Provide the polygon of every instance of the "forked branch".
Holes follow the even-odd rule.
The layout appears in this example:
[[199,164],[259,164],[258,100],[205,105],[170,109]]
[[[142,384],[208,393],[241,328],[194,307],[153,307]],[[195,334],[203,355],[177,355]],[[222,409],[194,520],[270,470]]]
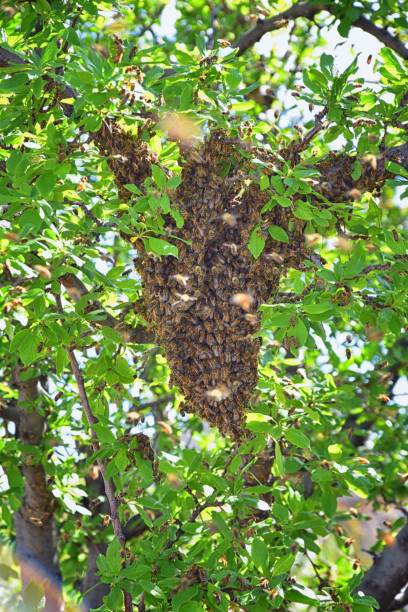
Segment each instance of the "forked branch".
[[[291,21],[300,17],[312,20],[320,12],[325,11],[336,16],[336,5],[329,3],[318,3],[298,2],[285,11],[269,19],[259,19],[255,26],[244,34],[234,45],[239,49],[238,55],[242,55],[243,53],[257,42],[267,33],[283,28]],[[392,49],[404,59],[408,59],[408,49],[398,37],[391,33],[388,29],[378,26],[366,17],[360,16],[352,25],[361,29],[372,35],[386,46]]]

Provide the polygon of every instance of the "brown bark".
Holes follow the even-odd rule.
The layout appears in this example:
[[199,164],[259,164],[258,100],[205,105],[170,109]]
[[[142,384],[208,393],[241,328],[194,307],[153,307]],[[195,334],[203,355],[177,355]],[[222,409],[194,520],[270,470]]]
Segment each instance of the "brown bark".
[[108,595],[109,591],[109,586],[101,581],[99,576],[97,573],[97,567],[96,560],[99,554],[105,555],[106,553],[107,546],[104,542],[98,543],[93,541],[89,541],[87,555],[87,570],[81,585],[81,590],[84,595],[84,601],[85,609],[89,610],[97,608],[101,606],[103,601],[104,596]]
[[105,495],[104,482],[99,471],[97,477],[90,471],[85,478],[87,491],[89,499],[89,507],[94,517],[99,516],[100,521],[98,526],[96,536],[87,538],[87,567],[86,572],[81,581],[80,586],[80,590],[84,596],[84,600],[83,604],[86,610],[100,607],[103,602],[103,597],[109,593],[109,586],[101,581],[97,571],[97,567],[96,560],[99,554],[106,555],[107,546],[101,537],[103,528],[102,517],[109,514],[109,505],[105,496],[104,501],[98,501],[101,497]]
[[23,447],[23,462],[22,471],[24,479],[24,494],[21,507],[15,514],[14,518],[16,533],[16,552],[20,564],[23,594],[23,598],[28,585],[33,582],[42,587],[44,591],[46,601],[45,612],[56,612],[61,609],[62,602],[60,584],[60,576],[57,558],[57,548],[56,529],[53,516],[54,505],[52,496],[49,490],[45,470],[34,453],[41,443],[45,425],[45,419],[36,409],[39,400],[38,385],[39,381],[36,377],[25,381],[17,380],[17,385],[19,392],[18,409],[19,407],[18,424],[19,437]]
[[[263,37],[266,33],[274,31],[287,26],[289,21],[299,18],[304,18],[312,21],[318,13],[325,11],[339,18],[338,11],[338,7],[333,3],[328,2],[324,3],[316,3],[300,1],[285,11],[268,19],[259,19],[255,26],[244,34],[233,45],[239,49],[238,55],[242,55],[247,49],[251,47]],[[400,39],[385,28],[377,25],[365,16],[361,15],[351,25],[360,29],[370,34],[376,38],[386,46],[392,49],[404,59],[408,59],[408,49]]]
[[366,573],[357,591],[362,591],[365,595],[369,595],[375,598],[380,605],[380,611],[384,612],[390,609],[398,609],[393,606],[395,596],[408,584],[408,523],[400,531],[392,545],[385,548],[383,552],[374,562],[372,566]]

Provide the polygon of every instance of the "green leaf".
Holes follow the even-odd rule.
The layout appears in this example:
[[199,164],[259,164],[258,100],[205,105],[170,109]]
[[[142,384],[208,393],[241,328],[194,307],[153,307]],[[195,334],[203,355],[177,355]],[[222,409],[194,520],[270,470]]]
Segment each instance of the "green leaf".
[[287,243],[289,242],[289,238],[287,233],[282,227],[275,225],[273,225],[268,228],[268,231],[270,235],[274,240],[282,242]]
[[174,245],[162,239],[151,237],[147,238],[147,249],[159,255],[170,256],[178,257],[178,248]]
[[287,599],[292,602],[300,603],[314,606],[320,603],[318,599],[306,595],[300,591],[296,589],[289,589],[285,594]]
[[295,326],[294,327],[294,334],[299,344],[299,346],[303,346],[306,342],[309,333],[307,328],[303,320],[299,317],[297,317]]
[[310,447],[310,443],[308,437],[299,430],[294,428],[291,428],[285,431],[285,436],[287,440],[296,446],[300,448],[305,449]]
[[351,175],[354,181],[358,180],[361,176],[362,172],[362,165],[360,161],[358,160],[356,160],[353,166],[352,172]]
[[151,567],[140,563],[139,561],[133,563],[124,569],[121,573],[122,576],[131,580],[135,580],[136,581],[142,578],[147,578],[151,573]]
[[6,472],[9,485],[12,488],[22,489],[24,485],[24,480],[21,474],[20,470],[16,465],[10,464],[7,468]]
[[275,175],[270,177],[270,183],[273,187],[277,193],[277,194],[282,195],[284,194],[286,189],[281,178],[279,176]]
[[381,55],[388,70],[394,75],[398,77],[407,77],[407,71],[405,70],[400,62],[398,57],[395,52],[391,49],[387,47],[383,47],[380,52]]
[[390,172],[398,176],[402,176],[403,177],[408,178],[408,170],[404,167],[397,163],[392,161],[387,161],[385,164],[385,168]]
[[333,517],[336,511],[337,507],[337,498],[335,492],[330,485],[322,483],[320,486],[322,491],[321,501],[323,509],[325,513],[329,518]]
[[[292,206],[292,200],[288,197],[282,195],[276,197],[276,200],[280,206],[284,208],[288,208]],[[273,226],[276,227],[278,226]]]
[[336,458],[339,458],[342,454],[342,448],[340,444],[333,444],[328,446],[328,451],[330,455]]
[[113,370],[118,374],[120,378],[123,383],[132,383],[135,377],[135,372],[130,366],[127,360],[122,356],[118,356],[115,361],[113,365]]
[[115,537],[108,546],[106,554],[106,560],[109,570],[114,574],[119,574],[121,567],[121,546],[118,540]]
[[22,228],[22,234],[26,235],[30,232],[37,232],[41,226],[42,220],[37,210],[31,209],[27,209],[29,210],[24,211],[22,215],[18,219],[20,227]]
[[315,214],[311,207],[305,202],[299,200],[296,202],[296,206],[294,211],[294,215],[298,218],[304,220],[312,220],[315,216]]
[[266,241],[261,231],[259,226],[256,226],[252,232],[250,236],[248,247],[251,253],[257,260],[262,253],[265,246]]
[[284,523],[288,522],[290,517],[288,508],[277,502],[276,501],[273,505],[272,512],[275,517],[282,523]]
[[269,188],[269,177],[264,174],[263,173],[260,177],[260,187],[261,191],[264,191]]
[[39,349],[42,338],[39,331],[35,329],[25,329],[20,331],[15,335],[11,345],[11,350],[17,350],[24,365],[29,365],[38,359],[39,355]]
[[283,574],[288,572],[292,566],[295,560],[295,554],[289,553],[283,557],[278,560],[274,565],[272,574],[275,576]]
[[334,62],[334,57],[325,53],[322,53],[320,57],[320,67],[323,73],[326,77],[326,78],[331,79],[333,74]]
[[275,459],[272,470],[274,475],[278,477],[280,477],[284,476],[285,472],[283,458],[279,443],[275,441]]
[[62,346],[58,346],[56,350],[56,358],[55,356],[56,364],[56,370],[57,376],[60,376],[64,370],[69,361],[68,356],[67,350],[63,347]]
[[168,189],[172,190],[177,188],[181,183],[181,176],[177,175],[173,176],[167,180],[167,189]]
[[104,337],[105,338],[109,341],[120,344],[122,341],[122,337],[120,333],[111,327],[104,326],[100,329]]
[[195,43],[201,55],[204,56],[206,53],[206,43],[205,38],[203,34],[197,34],[195,39]]
[[181,606],[187,602],[191,601],[198,593],[199,589],[197,585],[191,586],[182,590],[177,593],[172,598],[172,608],[175,612],[179,611]]
[[252,543],[251,548],[251,555],[255,566],[266,574],[267,574],[268,570],[269,560],[269,555],[268,548],[265,543],[261,538],[255,538]]
[[144,482],[145,486],[149,485],[153,482],[154,478],[151,462],[141,457],[140,453],[135,453],[135,460],[137,467],[138,471]]
[[302,307],[305,313],[314,315],[315,314],[320,314],[324,313],[333,308],[333,304],[326,302],[322,302],[324,303],[305,304],[304,303]]
[[23,74],[16,74],[6,79],[2,79],[0,83],[0,94],[6,94],[8,93],[13,94],[21,90],[23,90],[27,83],[27,75]]
[[153,164],[151,167],[153,179],[156,184],[159,188],[160,190],[164,190],[166,187],[167,178],[165,172],[158,166]]
[[123,186],[129,191],[137,195],[142,195],[142,193],[140,189],[135,185],[130,183],[127,183]]
[[92,428],[96,432],[99,442],[109,444],[113,445],[116,444],[116,439],[109,427],[101,423],[97,423],[92,426]]
[[126,450],[122,448],[118,452],[115,457],[115,462],[120,471],[123,472],[125,471],[129,463]]
[[239,112],[245,112],[252,109],[255,105],[255,102],[251,100],[246,101],[238,102],[232,104],[231,106],[232,110]]
[[190,83],[187,83],[185,87],[183,89],[181,93],[180,100],[180,110],[183,111],[187,110],[192,107],[193,99],[194,86]]

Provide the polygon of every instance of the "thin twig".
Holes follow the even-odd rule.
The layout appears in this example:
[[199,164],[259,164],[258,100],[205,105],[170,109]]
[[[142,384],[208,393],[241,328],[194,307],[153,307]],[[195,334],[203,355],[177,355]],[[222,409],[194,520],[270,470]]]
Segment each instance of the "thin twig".
[[[95,454],[100,450],[98,438],[95,430],[93,426],[98,422],[92,411],[88,398],[85,387],[84,379],[81,372],[75,355],[72,349],[67,348],[67,351],[72,370],[78,389],[80,400],[82,406],[91,431],[91,445]],[[114,533],[122,548],[125,549],[126,542],[118,512],[119,503],[116,497],[113,483],[111,479],[107,478],[105,474],[106,468],[105,463],[98,457],[97,464],[103,480],[105,492],[109,504],[111,521]],[[124,600],[124,608],[125,612],[132,612],[133,608],[132,599],[130,593],[124,590],[123,592]],[[63,314],[63,310],[60,295],[55,295],[57,307],[60,314]]]
[[305,150],[308,146],[311,141],[325,126],[323,119],[326,114],[328,109],[326,107],[315,116],[315,122],[313,127],[310,131],[306,133],[297,146],[296,150],[298,153]]
[[[207,501],[209,502],[204,502],[195,508],[191,514],[188,520],[189,523],[193,523],[197,518],[202,511],[208,508],[215,507],[222,507],[226,502],[212,501],[214,502]],[[165,550],[172,547],[176,543],[183,533],[183,529],[180,520],[179,522],[179,526],[174,537],[175,538],[170,539],[165,546]]]
[[117,229],[117,224],[109,222],[102,222],[82,201],[75,201],[70,204],[75,205],[79,207],[84,211],[86,216],[90,219],[99,227],[115,229]]

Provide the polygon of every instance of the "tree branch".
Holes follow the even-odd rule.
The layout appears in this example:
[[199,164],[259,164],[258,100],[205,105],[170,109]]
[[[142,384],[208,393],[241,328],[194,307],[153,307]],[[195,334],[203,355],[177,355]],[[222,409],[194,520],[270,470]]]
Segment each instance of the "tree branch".
[[357,587],[357,591],[362,591],[365,595],[369,595],[375,598],[378,602],[380,606],[380,610],[388,610],[390,605],[395,603],[394,599],[408,583],[408,522],[398,534],[394,542],[391,546],[387,546],[383,551],[375,560],[372,566],[366,573],[361,584]]
[[46,602],[44,612],[57,612],[61,610],[62,602],[60,585],[61,581],[57,558],[56,527],[54,521],[54,501],[48,487],[47,477],[40,459],[34,454],[35,447],[41,445],[45,424],[45,419],[34,406],[39,400],[38,385],[39,379],[35,377],[24,381],[20,380],[19,372],[15,371],[15,383],[19,391],[18,408],[18,433],[22,446],[23,463],[22,470],[24,481],[24,494],[21,507],[14,515],[14,521],[16,532],[16,551],[21,570],[23,601],[25,601],[25,591],[32,581],[43,587]]
[[399,610],[402,610],[407,604],[408,606],[408,589],[406,589],[406,590],[400,599],[394,599],[393,601],[387,609],[387,612],[391,612]]
[[[97,435],[93,426],[98,422],[92,411],[88,398],[83,377],[73,350],[67,348],[67,351],[73,374],[79,391],[80,401],[91,431],[91,444],[94,454],[98,452],[100,448]],[[126,542],[119,516],[118,510],[119,504],[115,494],[114,486],[112,480],[105,476],[106,467],[104,462],[98,458],[97,463],[100,472],[103,479],[105,492],[109,504],[110,512],[110,516],[114,533],[121,545],[122,549],[125,549]],[[125,612],[132,612],[133,608],[131,593],[123,591]],[[63,315],[62,305],[59,295],[55,295],[56,299],[58,310]]]
[[325,4],[312,4],[300,2],[294,5],[285,11],[269,19],[259,19],[255,26],[241,37],[233,46],[239,48],[238,55],[242,55],[246,50],[252,46],[262,38],[264,34],[285,27],[289,21],[302,17],[312,20],[315,15],[326,8]]
[[[311,20],[321,11],[326,11],[337,17],[336,6],[331,4],[310,4],[307,2],[298,2],[287,10],[269,19],[259,19],[256,25],[242,36],[234,45],[239,49],[238,55],[242,55],[245,51],[261,39],[264,34],[285,27],[290,20],[294,20],[301,17]],[[399,38],[392,34],[387,29],[378,26],[364,16],[360,16],[352,25],[361,29],[374,36],[387,47],[391,48],[399,55],[405,59],[408,59],[408,49]]]
[[372,35],[386,46],[392,49],[406,61],[408,58],[408,49],[397,36],[393,35],[387,29],[378,26],[364,16],[360,16],[352,25],[359,28]]

